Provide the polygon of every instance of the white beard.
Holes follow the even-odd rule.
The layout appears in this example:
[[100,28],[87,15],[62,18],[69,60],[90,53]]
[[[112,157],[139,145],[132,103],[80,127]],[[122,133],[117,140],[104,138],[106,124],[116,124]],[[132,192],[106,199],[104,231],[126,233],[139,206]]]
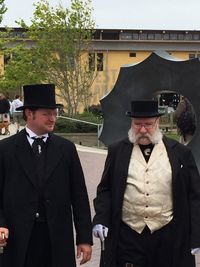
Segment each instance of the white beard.
[[[151,135],[147,133],[143,136],[147,137],[152,144],[156,144],[160,142],[162,140],[163,136],[162,132],[161,131],[158,126],[157,128],[153,135]],[[130,142],[134,144],[138,144],[139,138],[144,135],[138,134],[136,135],[134,132],[132,128],[130,128],[128,132],[128,137]]]

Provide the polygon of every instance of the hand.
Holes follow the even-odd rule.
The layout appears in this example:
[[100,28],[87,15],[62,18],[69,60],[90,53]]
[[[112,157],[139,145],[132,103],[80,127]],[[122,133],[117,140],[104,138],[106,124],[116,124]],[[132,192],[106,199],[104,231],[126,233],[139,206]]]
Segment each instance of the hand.
[[193,248],[195,249],[191,249],[191,254],[194,255],[199,254],[200,252],[200,248]]
[[81,256],[82,253],[82,258],[80,262],[80,266],[81,265],[87,262],[91,259],[92,249],[91,245],[87,244],[79,244],[77,247],[77,258],[78,260]]
[[0,247],[5,247],[7,244],[7,242],[6,242],[8,238],[9,234],[9,232],[7,228],[0,227]]
[[93,234],[95,237],[100,238],[101,241],[103,242],[107,236],[108,234],[108,228],[100,224],[98,224],[94,226],[93,229]]

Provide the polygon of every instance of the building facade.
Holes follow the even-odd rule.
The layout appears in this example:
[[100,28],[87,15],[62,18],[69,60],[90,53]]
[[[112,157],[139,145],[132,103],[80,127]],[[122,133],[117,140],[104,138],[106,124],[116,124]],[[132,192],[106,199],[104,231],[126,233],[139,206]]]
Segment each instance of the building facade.
[[[119,72],[121,66],[138,63],[142,61],[155,51],[165,51],[167,52],[178,60],[186,60],[198,57],[200,57],[200,31],[191,31],[157,30],[125,30],[121,29],[117,30],[109,29],[98,29],[95,33],[93,41],[93,58],[95,58],[95,68],[98,73],[97,77],[94,82],[92,87],[94,103],[98,103],[102,97],[111,91],[117,79]],[[101,65],[101,68],[97,67]]]
[[[200,57],[200,31],[157,30],[123,29],[96,29],[92,43],[93,51],[88,53],[88,67],[93,70],[97,71],[97,75],[92,86],[93,98],[92,96],[91,104],[98,104],[100,99],[111,91],[118,77],[121,66],[138,63],[144,60],[154,51],[165,51],[167,52],[179,60],[186,60],[198,57]],[[10,33],[13,38],[18,37],[18,43],[20,40],[25,40],[28,48],[34,46],[34,42],[27,39],[25,30],[21,28],[14,28]],[[7,60],[3,55],[0,55],[0,72],[2,73]],[[5,30],[4,28],[0,28],[1,32]]]

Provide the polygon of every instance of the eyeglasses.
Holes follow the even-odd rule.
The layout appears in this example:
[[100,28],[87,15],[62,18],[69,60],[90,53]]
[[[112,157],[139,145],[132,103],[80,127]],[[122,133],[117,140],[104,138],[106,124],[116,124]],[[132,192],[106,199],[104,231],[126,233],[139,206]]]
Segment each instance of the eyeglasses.
[[133,122],[134,127],[137,129],[141,129],[143,127],[146,129],[151,129],[155,126],[157,119],[153,122],[145,123],[141,123]]

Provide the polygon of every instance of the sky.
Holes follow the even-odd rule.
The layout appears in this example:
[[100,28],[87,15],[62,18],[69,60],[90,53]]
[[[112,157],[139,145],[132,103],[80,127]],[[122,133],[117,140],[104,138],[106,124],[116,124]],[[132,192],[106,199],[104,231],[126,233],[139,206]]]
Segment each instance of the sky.
[[[200,30],[200,0],[93,0],[93,18],[96,23],[96,28],[103,29],[144,29],[151,30],[149,29],[158,30]],[[1,26],[8,26],[17,27],[15,20],[24,19],[26,23],[30,23],[30,19],[33,15],[34,9],[33,3],[39,2],[36,0],[4,0],[8,10],[4,16],[4,19]],[[48,0],[51,5],[54,6],[60,3],[64,6],[68,6],[71,0]]]

